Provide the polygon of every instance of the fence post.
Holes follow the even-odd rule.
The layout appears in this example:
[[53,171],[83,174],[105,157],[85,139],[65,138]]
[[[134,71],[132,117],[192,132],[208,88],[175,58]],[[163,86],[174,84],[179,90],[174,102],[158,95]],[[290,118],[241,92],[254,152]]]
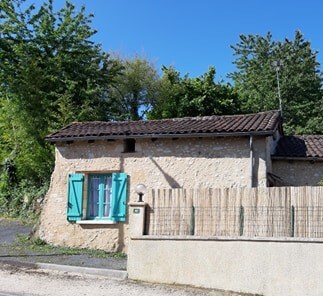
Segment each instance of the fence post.
[[243,206],[240,206],[239,221],[240,219],[240,227],[239,232],[240,236],[243,236],[244,226],[244,210]]
[[129,229],[130,237],[133,236],[140,236],[144,235],[145,225],[145,215],[146,207],[147,203],[143,202],[133,202],[129,203]]
[[195,208],[196,207],[192,206],[191,211],[191,216],[190,235],[194,235],[195,233]]
[[294,237],[295,235],[295,208],[293,205],[291,208],[291,237]]

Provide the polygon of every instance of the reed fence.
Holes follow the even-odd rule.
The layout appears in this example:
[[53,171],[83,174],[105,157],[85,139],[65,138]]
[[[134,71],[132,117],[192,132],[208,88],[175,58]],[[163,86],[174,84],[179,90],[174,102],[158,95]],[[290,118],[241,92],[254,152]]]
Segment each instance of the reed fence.
[[287,187],[253,188],[197,189],[161,189],[153,190],[145,196],[148,204],[145,226],[146,235],[171,235],[222,236],[269,237],[290,237],[323,238],[323,187],[316,187]]

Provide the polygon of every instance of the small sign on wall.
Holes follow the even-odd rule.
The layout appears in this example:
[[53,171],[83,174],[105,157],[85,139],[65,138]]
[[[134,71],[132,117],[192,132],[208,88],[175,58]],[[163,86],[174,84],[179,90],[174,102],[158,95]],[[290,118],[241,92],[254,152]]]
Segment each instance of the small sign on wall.
[[140,209],[136,208],[134,208],[133,211],[134,214],[139,214],[140,213]]

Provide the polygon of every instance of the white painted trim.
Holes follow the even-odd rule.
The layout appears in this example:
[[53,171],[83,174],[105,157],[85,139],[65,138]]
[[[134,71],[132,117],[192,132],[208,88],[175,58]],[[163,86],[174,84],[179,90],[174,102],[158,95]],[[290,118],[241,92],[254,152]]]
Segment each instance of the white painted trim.
[[117,224],[117,222],[109,220],[80,220],[76,221],[76,224],[87,225],[106,225]]

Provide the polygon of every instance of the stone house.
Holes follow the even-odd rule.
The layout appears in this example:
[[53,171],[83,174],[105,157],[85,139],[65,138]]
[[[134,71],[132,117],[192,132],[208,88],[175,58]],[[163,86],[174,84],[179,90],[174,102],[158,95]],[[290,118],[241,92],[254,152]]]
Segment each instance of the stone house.
[[[283,137],[281,116],[278,110],[254,114],[226,116],[214,116],[131,122],[75,122],[46,137],[47,141],[55,144],[55,167],[51,180],[51,184],[43,207],[39,232],[40,237],[50,243],[58,245],[95,248],[111,251],[126,251],[128,238],[128,226],[127,203],[138,200],[134,187],[139,183],[145,184],[148,190],[154,188],[258,187],[262,187],[289,182],[298,182],[297,178],[290,175],[286,163],[295,162],[295,176],[298,168],[302,169],[296,160],[291,160],[285,149],[289,149]],[[315,158],[323,160],[321,153],[318,157],[311,157],[309,163]],[[322,136],[319,141],[323,152]],[[312,172],[322,175],[322,161],[320,172]],[[302,160],[303,165],[308,160]]]
[[274,153],[272,156],[272,172],[277,175],[285,186],[317,186],[323,179],[323,135],[311,135],[307,136],[285,136],[280,138]]

